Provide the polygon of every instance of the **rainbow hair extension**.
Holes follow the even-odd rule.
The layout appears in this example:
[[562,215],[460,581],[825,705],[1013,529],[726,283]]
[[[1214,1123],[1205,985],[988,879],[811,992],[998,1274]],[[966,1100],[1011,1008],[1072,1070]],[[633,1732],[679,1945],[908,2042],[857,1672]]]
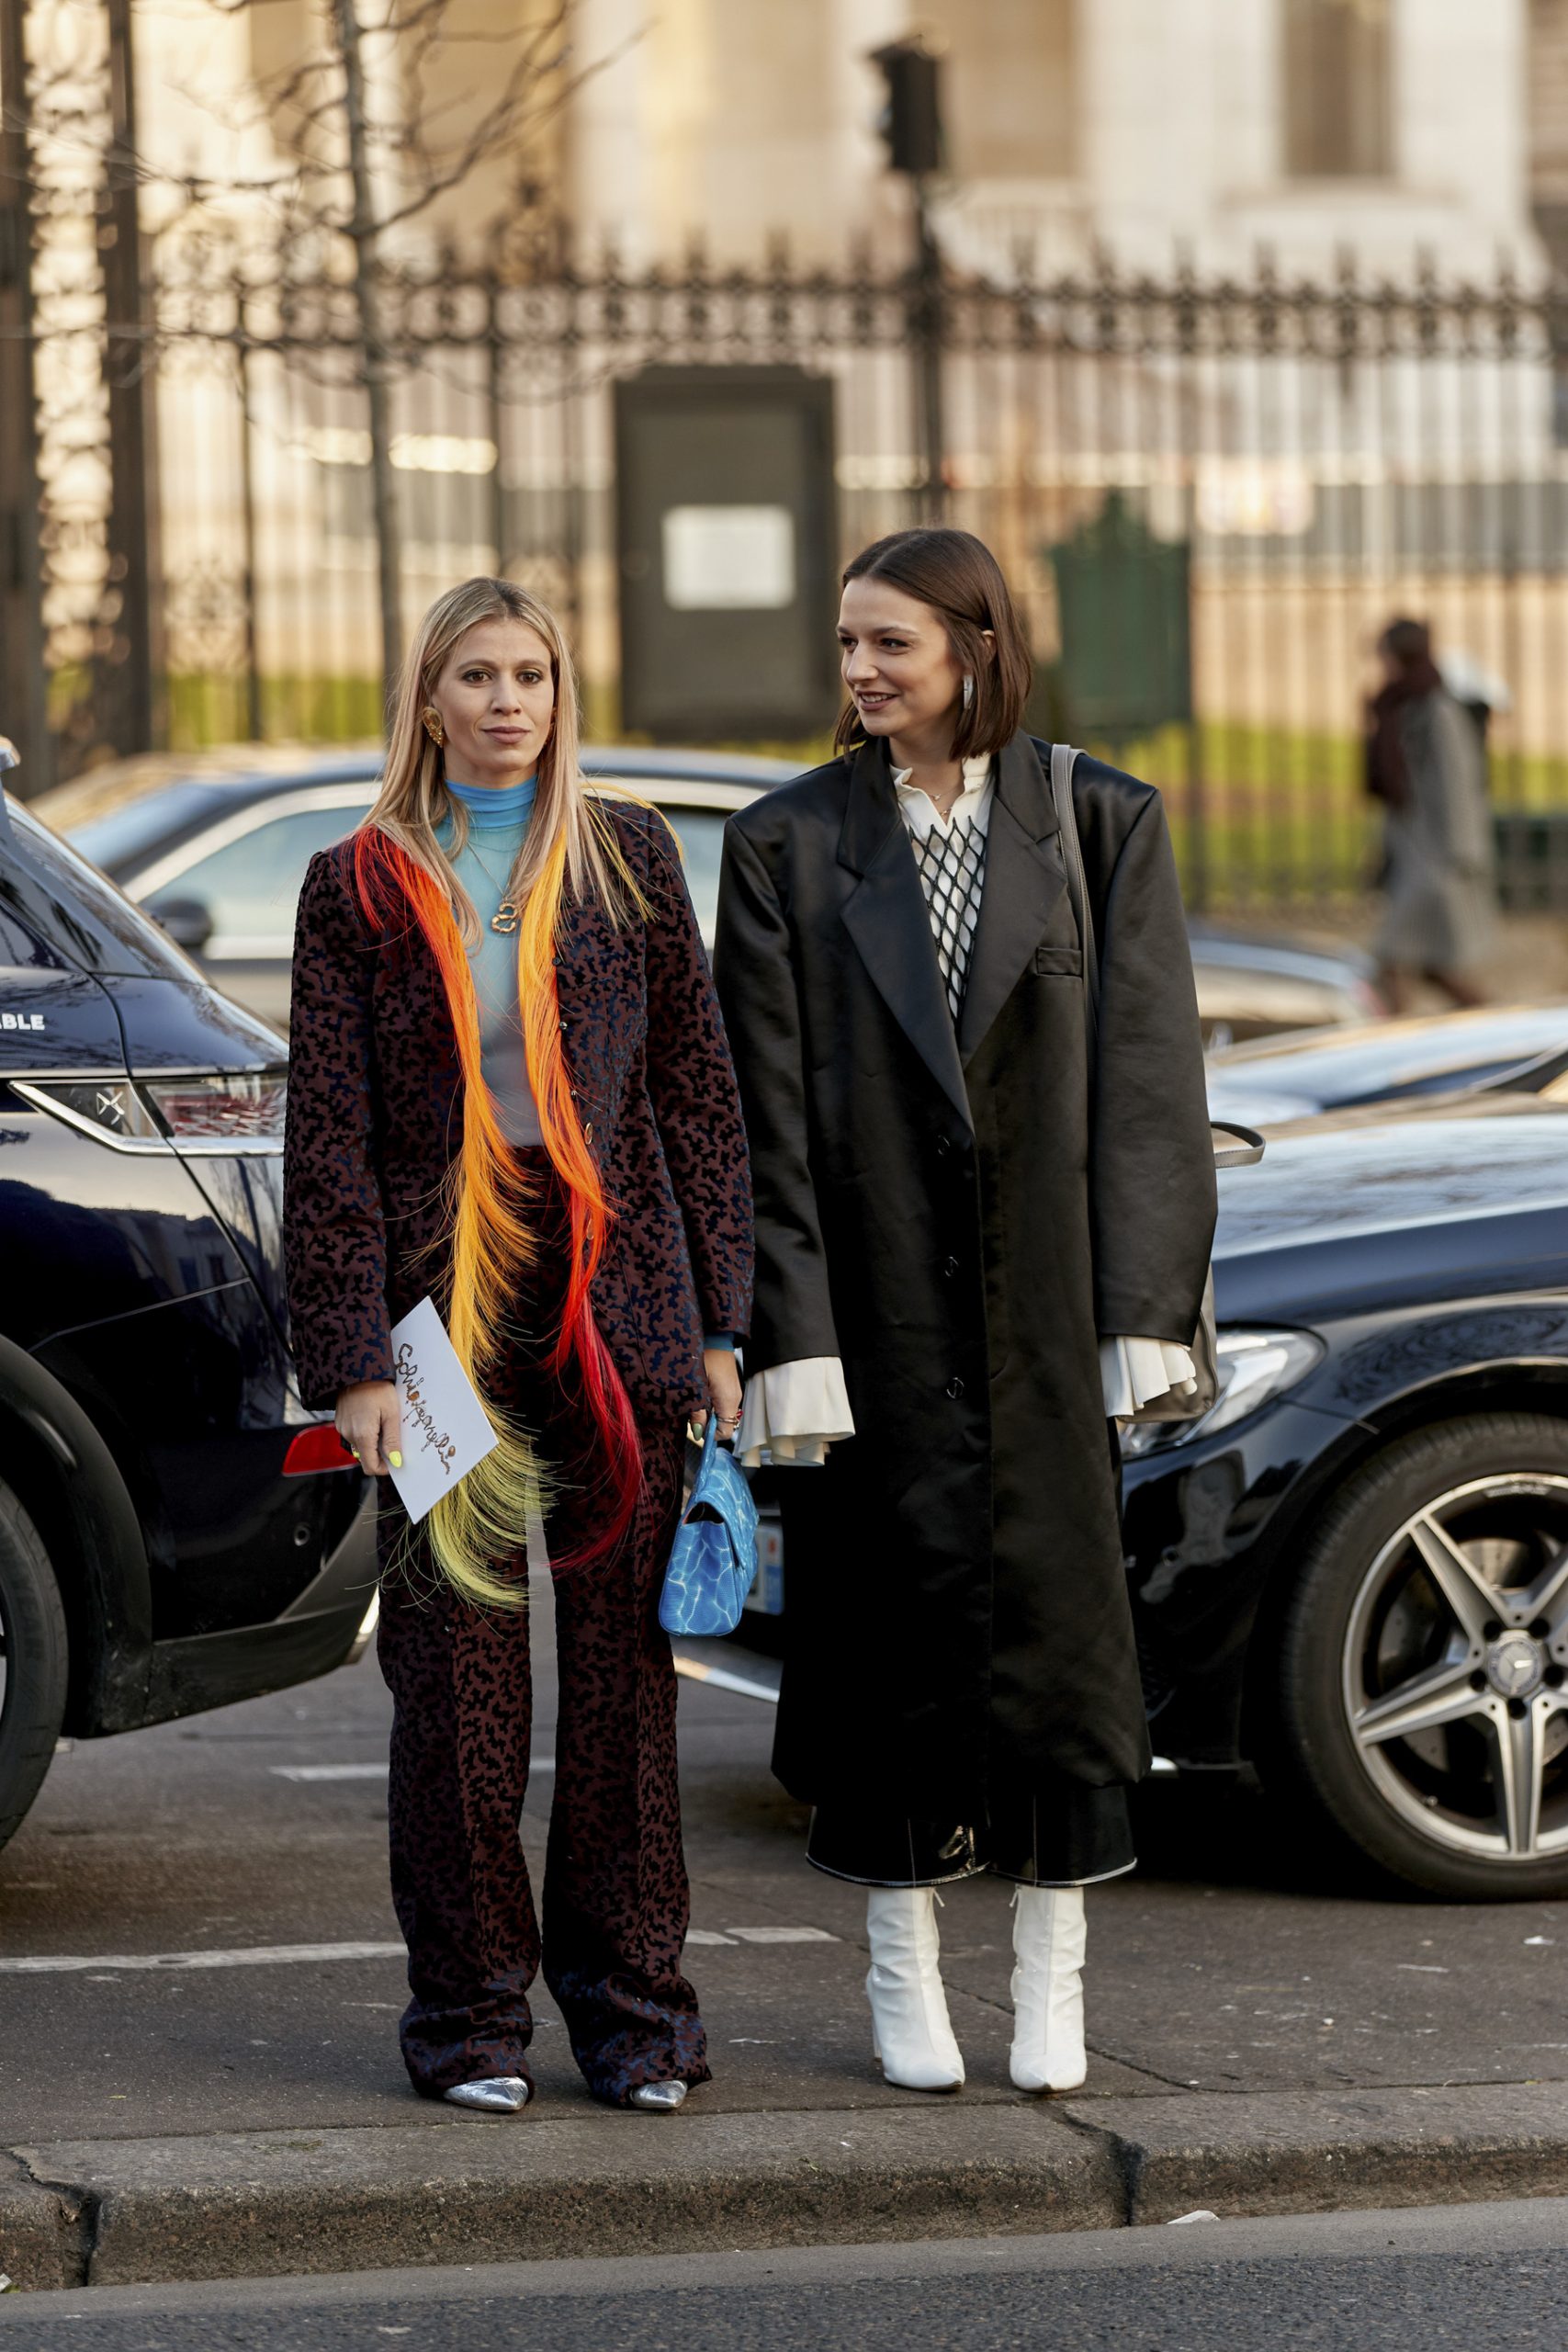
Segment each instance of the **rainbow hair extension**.
[[562,1047],[555,973],[555,951],[569,869],[566,836],[558,832],[544,867],[525,903],[519,934],[519,990],[527,1063],[546,1149],[567,1192],[570,1213],[570,1261],[567,1293],[551,1367],[565,1379],[576,1369],[587,1411],[601,1439],[610,1470],[610,1533],[592,1548],[601,1552],[624,1532],[637,1506],[642,1478],[640,1445],[630,1401],[592,1317],[590,1291],[604,1255],[614,1216],[572,1096]]
[[[368,826],[355,835],[355,882],[368,921],[379,931],[396,910],[411,912],[435,959],[451,1015],[465,1088],[462,1145],[452,1175],[451,1342],[496,1431],[498,1445],[432,1509],[427,1523],[435,1565],[463,1598],[481,1605],[521,1606],[526,1584],[499,1573],[495,1564],[518,1554],[527,1518],[545,1508],[547,1484],[528,1433],[496,1404],[493,1394],[507,1349],[522,1338],[515,1322],[518,1280],[538,1256],[527,1183],[502,1132],[482,1075],[478,1008],[469,964],[447,895],[437,879],[378,827]],[[568,1194],[571,1254],[564,1307],[550,1367],[582,1401],[598,1434],[608,1470],[605,1521],[595,1537],[551,1566],[558,1574],[604,1555],[625,1533],[642,1487],[640,1446],[628,1398],[592,1317],[588,1290],[603,1257],[613,1216],[576,1112],[561,1047],[553,957],[567,872],[563,840],[528,896],[519,939],[519,989],[529,1063],[547,1150]]]

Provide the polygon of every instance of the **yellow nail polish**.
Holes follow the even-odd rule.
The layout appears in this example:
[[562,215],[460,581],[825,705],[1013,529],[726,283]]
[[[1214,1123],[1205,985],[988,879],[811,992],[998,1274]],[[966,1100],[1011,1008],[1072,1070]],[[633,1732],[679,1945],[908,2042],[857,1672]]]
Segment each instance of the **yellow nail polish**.
[[389,1452],[388,1458],[390,1464],[393,1468],[400,1468],[402,1464],[402,1457],[400,1452]]

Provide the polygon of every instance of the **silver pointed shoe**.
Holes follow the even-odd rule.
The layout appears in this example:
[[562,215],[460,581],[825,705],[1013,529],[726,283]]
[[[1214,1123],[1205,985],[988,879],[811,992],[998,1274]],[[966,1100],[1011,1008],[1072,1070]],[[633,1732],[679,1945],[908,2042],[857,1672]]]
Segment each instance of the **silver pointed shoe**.
[[500,2113],[518,2112],[526,2106],[531,2096],[529,2084],[522,2077],[508,2075],[450,2086],[443,2095],[446,2101],[469,2109]]
[[689,2087],[683,2081],[663,2081],[638,2086],[631,2094],[630,2105],[646,2111],[672,2112],[683,2103]]

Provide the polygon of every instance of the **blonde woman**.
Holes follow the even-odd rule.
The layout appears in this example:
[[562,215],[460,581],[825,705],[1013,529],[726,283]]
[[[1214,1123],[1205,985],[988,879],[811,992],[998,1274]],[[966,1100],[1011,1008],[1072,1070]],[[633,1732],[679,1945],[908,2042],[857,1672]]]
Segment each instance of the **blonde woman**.
[[431,1294],[498,1432],[499,1445],[416,1529],[382,1485],[380,1661],[394,1699],[389,1793],[392,1892],[410,1956],[402,2052],[416,2090],[468,2106],[514,2113],[530,2098],[528,1989],[541,1962],[540,1933],[517,1826],[529,1769],[530,1680],[523,1529],[541,1498],[556,1596],[559,1693],[542,1962],[590,2090],[607,2103],[670,2110],[709,2075],[695,1996],[680,1966],[689,1909],[676,1786],[674,1675],[656,1602],[678,1509],[684,1427],[712,1408],[732,1431],[740,1404],[733,1346],[750,1310],[750,1220],[746,1149],[730,1057],[673,839],[654,812],[589,790],[579,773],[576,681],[554,616],[512,582],[476,578],[439,597],[423,620],[399,691],[381,794],[358,833],[313,860],[301,895],[295,955],[285,1222],[293,1341],[305,1401],[333,1411],[342,1440],[378,1477],[400,1458],[389,1326]]

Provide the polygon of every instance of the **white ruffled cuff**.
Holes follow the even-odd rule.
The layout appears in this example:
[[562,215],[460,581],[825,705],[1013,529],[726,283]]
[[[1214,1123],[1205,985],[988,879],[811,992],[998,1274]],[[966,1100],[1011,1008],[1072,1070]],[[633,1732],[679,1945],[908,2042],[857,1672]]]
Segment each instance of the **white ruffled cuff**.
[[736,1457],[746,1469],[775,1464],[822,1466],[829,1443],[854,1436],[854,1427],[840,1358],[794,1360],[747,1379],[741,1419],[735,1445]]
[[1196,1387],[1196,1371],[1190,1349],[1157,1340],[1116,1336],[1100,1340],[1100,1353],[1105,1414],[1108,1419],[1127,1419],[1146,1401],[1174,1390],[1179,1395],[1190,1394]]

